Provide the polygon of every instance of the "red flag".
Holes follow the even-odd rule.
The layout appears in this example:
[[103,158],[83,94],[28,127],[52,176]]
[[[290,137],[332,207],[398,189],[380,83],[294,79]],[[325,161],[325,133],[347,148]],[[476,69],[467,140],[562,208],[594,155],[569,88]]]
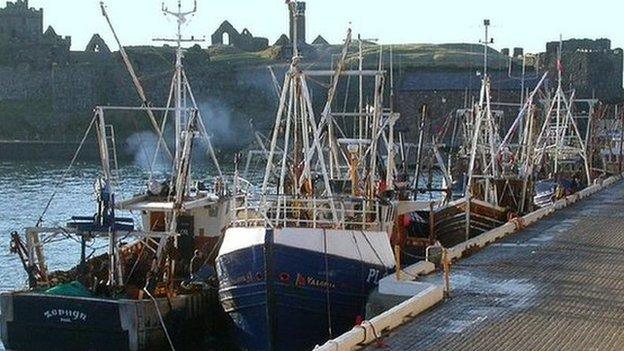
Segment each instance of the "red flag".
[[564,70],[564,65],[563,67],[562,61],[563,60],[559,59],[557,61],[557,70],[563,74]]

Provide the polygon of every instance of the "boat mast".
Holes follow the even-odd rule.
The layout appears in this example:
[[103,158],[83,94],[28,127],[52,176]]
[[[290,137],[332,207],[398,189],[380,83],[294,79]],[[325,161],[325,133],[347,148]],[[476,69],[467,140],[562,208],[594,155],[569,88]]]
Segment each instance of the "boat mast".
[[182,8],[181,0],[178,0],[178,5],[177,12],[170,11],[163,1],[162,6],[162,10],[165,15],[169,15],[175,18],[177,22],[177,34],[175,39],[155,39],[155,41],[168,42],[174,42],[176,45],[176,56],[174,80],[174,95],[175,117],[174,123],[175,141],[175,146],[174,169],[178,169],[181,161],[182,153],[182,146],[183,138],[182,134],[186,127],[188,117],[186,107],[186,96],[184,80],[184,70],[183,66],[184,50],[181,43],[199,42],[203,42],[192,37],[188,39],[182,37],[182,25],[188,21],[188,17],[194,15],[197,11],[197,0],[194,0],[194,5],[193,10],[184,12]]
[[[358,102],[358,112],[361,116],[364,113],[363,96],[363,77],[360,73],[359,78],[359,89],[358,93],[359,97]],[[360,34],[358,34],[358,67],[361,74],[363,67],[363,42]],[[368,124],[364,124],[365,120],[361,117],[358,119],[359,129],[359,136],[358,134],[360,140],[364,138],[364,134],[363,131],[368,128]],[[359,157],[362,156],[360,151]]]
[[[175,195],[173,199],[173,210],[171,215],[168,219],[168,234],[173,236],[174,246],[178,248],[177,224],[185,195],[189,192],[192,181],[191,176],[191,158],[194,139],[200,134],[205,138],[211,155],[220,175],[221,171],[204,124],[198,109],[196,101],[184,69],[183,62],[185,49],[182,47],[182,43],[201,42],[205,40],[196,40],[193,36],[189,39],[182,37],[182,25],[188,21],[188,17],[194,15],[197,11],[197,0],[194,0],[193,10],[184,12],[182,9],[181,0],[178,0],[178,7],[177,12],[169,11],[163,2],[162,11],[167,15],[175,17],[177,22],[177,34],[175,39],[154,39],[155,41],[170,42],[176,43],[176,55],[175,72],[172,84],[172,90],[174,98],[175,125],[175,156],[173,168],[175,176]],[[160,240],[157,252],[157,261],[160,266],[163,258],[162,254],[168,240]],[[169,258],[171,270],[175,271],[176,260]],[[188,108],[186,98],[190,99],[192,108]]]
[[[472,129],[469,134],[471,139],[470,146],[470,160],[468,168],[468,177],[465,194],[466,202],[466,239],[468,239],[470,234],[470,202],[472,197],[473,185],[476,179],[481,181],[483,185],[483,191],[484,201],[488,202],[495,206],[498,206],[498,196],[496,186],[494,180],[498,178],[497,155],[499,140],[497,123],[494,119],[491,108],[490,99],[490,79],[488,73],[488,58],[489,44],[493,42],[489,35],[490,19],[485,19],[483,23],[485,35],[484,39],[484,68],[479,103],[474,107],[472,115]],[[478,170],[476,166],[478,161]]]
[[119,48],[119,51],[123,60],[127,70],[130,75],[137,93],[143,105],[146,109],[146,112],[153,127],[159,138],[158,148],[162,147],[170,159],[174,159],[163,137],[162,131],[159,126],[153,111],[150,108],[150,103],[127,54],[113,26],[110,18],[106,10],[106,7],[103,1],[100,1],[100,7],[103,15]]
[[586,144],[579,131],[573,112],[575,97],[574,90],[568,97],[563,89],[562,77],[563,73],[562,55],[563,43],[561,36],[557,58],[558,84],[554,97],[547,101],[548,108],[542,128],[536,142],[535,159],[534,165],[541,166],[546,153],[553,161],[555,174],[559,173],[562,161],[569,161],[574,157],[580,157],[584,167],[587,184],[591,184],[591,177]]

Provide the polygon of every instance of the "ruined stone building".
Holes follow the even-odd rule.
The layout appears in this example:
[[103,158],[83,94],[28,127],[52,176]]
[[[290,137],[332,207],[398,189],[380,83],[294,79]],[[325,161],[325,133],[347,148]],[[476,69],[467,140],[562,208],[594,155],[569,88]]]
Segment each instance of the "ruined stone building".
[[66,65],[69,61],[69,52],[71,44],[71,37],[60,37],[51,26],[44,33],[43,28],[43,10],[30,8],[27,0],[18,0],[14,2],[7,2],[6,7],[0,9],[0,53],[0,64],[7,65],[13,63],[25,64],[36,68],[48,67],[54,64],[59,65]]
[[5,38],[13,38],[23,40],[29,40],[37,38],[43,33],[43,10],[39,9],[29,8],[28,0],[17,0],[15,3],[7,2],[5,9],[0,9],[0,35]]
[[244,51],[253,52],[261,51],[267,49],[269,46],[269,42],[267,38],[258,37],[254,37],[249,30],[245,28],[240,34],[228,21],[224,21],[216,31],[211,35],[212,45],[230,45]]
[[[301,54],[308,57],[315,57],[316,52],[314,47],[320,48],[331,45],[320,35],[313,41],[311,45],[307,43],[306,34],[306,3],[303,1],[295,1],[295,12],[292,12],[288,6],[288,13],[289,35],[282,34],[273,45],[281,49],[275,56],[275,58],[284,59],[290,59],[294,42],[296,36],[297,43]],[[211,36],[211,41],[213,46],[230,46],[243,51],[252,52],[256,52],[265,50],[269,48],[269,39],[260,37],[254,37],[246,27],[241,33],[226,19]]]
[[322,46],[326,46],[330,45],[328,41],[320,35],[318,35],[314,41],[313,40],[312,45]]
[[85,49],[86,52],[99,53],[107,53],[105,54],[111,53],[111,51],[108,46],[99,34],[94,34],[87,45]]
[[291,44],[290,40],[286,34],[282,34],[277,40],[274,44],[276,46],[290,46]]
[[[564,86],[575,89],[577,98],[596,98],[603,101],[612,102],[619,101],[622,97],[622,83],[624,56],[623,50],[619,48],[613,50],[610,39],[591,40],[587,39],[572,39],[561,42],[562,56],[563,82]],[[549,42],[546,46],[546,52],[541,55],[541,59],[544,69],[550,72],[551,77],[557,77],[557,61],[560,42]]]
[[274,45],[280,48],[279,53],[277,57],[283,60],[288,60],[292,55],[295,39],[297,42],[297,46],[300,54],[309,59],[315,59],[318,55],[317,49],[323,48],[330,45],[320,34],[310,45],[307,40],[306,27],[306,2],[302,1],[295,1],[294,6],[294,12],[292,11],[288,2],[287,3],[289,30],[289,35],[283,34],[281,35]]

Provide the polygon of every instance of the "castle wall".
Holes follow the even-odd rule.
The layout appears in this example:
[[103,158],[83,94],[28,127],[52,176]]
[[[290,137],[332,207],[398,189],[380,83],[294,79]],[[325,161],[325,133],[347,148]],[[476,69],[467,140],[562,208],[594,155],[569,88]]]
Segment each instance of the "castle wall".
[[[563,86],[572,87],[576,90],[576,97],[585,99],[594,97],[605,102],[615,102],[622,99],[622,84],[624,57],[622,49],[611,49],[611,40],[605,39],[592,40],[586,39],[574,39],[562,41],[562,48]],[[558,77],[557,61],[560,42],[547,43],[546,51],[542,56],[543,68],[549,71],[551,77]]]
[[10,38],[27,39],[31,39],[36,38],[43,33],[43,10],[28,9],[28,4],[20,0],[15,3],[7,3],[7,7],[3,9],[0,9],[0,34]]

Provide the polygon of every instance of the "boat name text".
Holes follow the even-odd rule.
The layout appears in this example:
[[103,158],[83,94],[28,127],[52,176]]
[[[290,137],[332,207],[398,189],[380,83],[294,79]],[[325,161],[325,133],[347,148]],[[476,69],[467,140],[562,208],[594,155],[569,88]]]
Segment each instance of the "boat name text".
[[46,311],[43,313],[46,319],[58,318],[60,322],[69,323],[76,321],[81,321],[86,322],[87,318],[86,313],[77,310],[61,309],[52,309]]

